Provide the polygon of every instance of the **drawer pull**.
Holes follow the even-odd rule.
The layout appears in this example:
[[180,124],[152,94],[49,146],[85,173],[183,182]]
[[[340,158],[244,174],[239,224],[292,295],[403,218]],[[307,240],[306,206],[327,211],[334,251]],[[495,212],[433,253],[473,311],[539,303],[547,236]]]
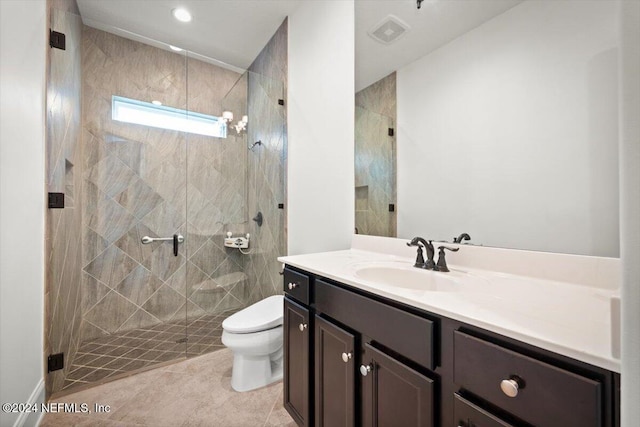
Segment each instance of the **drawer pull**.
[[515,398],[518,394],[520,386],[520,380],[516,377],[512,377],[509,379],[501,380],[500,387],[503,393],[507,396],[511,398]]
[[372,366],[370,365],[361,365],[360,368],[360,372],[362,376],[367,376],[369,372],[373,371],[372,370]]
[[306,328],[307,330],[308,325],[306,324],[301,323],[300,325],[299,323],[299,329],[302,333]]
[[288,285],[288,289],[291,290],[292,290],[298,287],[298,284],[290,282]]
[[343,362],[348,363],[349,361],[352,357],[352,353],[350,351],[349,353],[343,352],[342,354],[342,358]]

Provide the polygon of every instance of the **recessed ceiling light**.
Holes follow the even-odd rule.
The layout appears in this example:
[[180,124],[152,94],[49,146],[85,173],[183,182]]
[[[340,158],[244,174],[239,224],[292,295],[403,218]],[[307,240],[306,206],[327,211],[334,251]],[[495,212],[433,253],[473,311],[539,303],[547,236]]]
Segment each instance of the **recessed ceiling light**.
[[163,103],[157,100],[153,100],[152,103],[153,104],[159,106],[163,105],[161,104]]
[[177,52],[180,52],[184,49],[171,45],[169,45],[170,49]]
[[182,22],[189,22],[193,19],[191,15],[186,9],[182,8],[176,8],[172,10],[172,12],[173,16],[178,20]]

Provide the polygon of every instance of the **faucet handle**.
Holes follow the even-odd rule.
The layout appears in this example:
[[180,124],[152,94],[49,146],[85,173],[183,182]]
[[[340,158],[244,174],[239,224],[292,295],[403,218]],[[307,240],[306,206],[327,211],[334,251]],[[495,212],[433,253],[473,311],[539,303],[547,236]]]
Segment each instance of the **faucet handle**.
[[448,272],[450,271],[446,263],[445,254],[444,250],[446,249],[453,252],[457,252],[460,248],[453,248],[445,246],[439,246],[438,248],[439,252],[437,264],[435,269],[438,271],[444,272]]
[[417,255],[414,267],[423,268],[424,268],[425,264],[422,247],[421,245],[417,245]]
[[414,264],[414,267],[421,268],[425,268],[425,263],[423,253],[423,246],[424,246],[420,240],[422,240],[423,239],[418,240],[418,238],[415,238],[405,244],[410,247],[417,247],[417,255],[416,260]]

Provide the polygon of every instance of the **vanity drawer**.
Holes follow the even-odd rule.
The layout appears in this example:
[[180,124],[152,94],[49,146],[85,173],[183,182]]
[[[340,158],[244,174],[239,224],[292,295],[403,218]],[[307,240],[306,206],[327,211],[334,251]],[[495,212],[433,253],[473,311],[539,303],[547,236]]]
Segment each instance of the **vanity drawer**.
[[434,344],[434,323],[429,320],[379,302],[347,290],[316,279],[314,297],[317,312],[323,313],[332,318],[369,337],[384,346],[398,353],[431,370],[435,369]]
[[[598,382],[548,364],[458,331],[454,331],[454,381],[460,387],[536,426],[589,427],[598,427],[602,425],[602,385]],[[515,397],[510,397],[500,388],[503,381],[507,391],[512,393]],[[509,380],[520,384],[517,388],[513,388],[514,383]]]
[[284,272],[284,290],[287,295],[304,304],[308,305],[310,304],[309,289],[309,276],[297,272],[285,267]]
[[456,393],[454,396],[454,414],[455,426],[462,427],[513,427],[513,425],[506,422],[468,401]]

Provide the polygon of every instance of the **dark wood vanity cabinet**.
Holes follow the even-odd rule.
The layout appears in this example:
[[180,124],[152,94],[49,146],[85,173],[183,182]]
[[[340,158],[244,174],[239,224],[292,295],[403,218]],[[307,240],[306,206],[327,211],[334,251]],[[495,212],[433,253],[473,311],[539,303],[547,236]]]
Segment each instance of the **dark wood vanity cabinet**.
[[[430,367],[435,364],[433,344],[433,322],[427,319],[348,291],[324,280],[287,268],[284,273],[285,306],[284,323],[285,338],[284,406],[300,426],[311,425],[333,427],[372,426],[434,427],[435,381],[395,358],[392,354],[405,354],[409,359]],[[409,343],[399,329],[405,331],[408,336],[417,335],[422,337]],[[306,327],[311,321],[314,329]]]
[[466,324],[419,310],[303,271],[287,267],[284,274],[285,302],[284,328],[285,334],[284,405],[299,426],[432,427],[619,427],[619,374],[581,362]]
[[355,425],[355,364],[354,355],[356,350],[355,345],[355,335],[316,315],[314,340],[315,350],[315,426],[347,427]]
[[309,426],[313,425],[310,419],[311,410],[310,395],[310,388],[312,384],[310,380],[310,332],[309,328],[310,316],[309,310],[285,298],[283,319],[284,339],[284,385],[283,389],[284,399],[284,406],[289,413],[299,426]]
[[[381,426],[432,427],[434,419],[433,411],[434,401],[434,381],[365,342],[358,347],[356,335],[316,315],[314,340],[315,348],[315,426],[346,427],[361,425],[367,427]],[[356,405],[358,401],[360,408],[360,415],[356,415]]]
[[367,427],[384,426],[428,427],[434,426],[434,380],[429,378],[368,344],[364,344],[362,354],[361,374],[365,374],[362,379],[362,425]]
[[503,409],[532,425],[545,425],[595,427],[601,426],[601,409],[599,403],[601,401],[602,385],[599,381],[582,376],[456,330],[454,334],[454,381],[466,390]]

